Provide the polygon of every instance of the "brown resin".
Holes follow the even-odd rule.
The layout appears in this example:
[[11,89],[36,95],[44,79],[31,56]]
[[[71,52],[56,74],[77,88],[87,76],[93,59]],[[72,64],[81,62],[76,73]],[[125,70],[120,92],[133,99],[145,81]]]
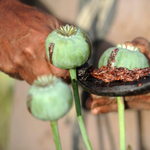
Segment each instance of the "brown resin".
[[[128,81],[133,81],[137,80],[142,77],[147,76],[149,73],[150,75],[150,68],[143,68],[145,69],[137,68],[132,69],[134,70],[129,70],[126,68],[121,67],[117,68],[118,67],[112,67],[112,63],[115,63],[115,58],[119,50],[117,47],[116,49],[112,49],[114,50],[112,51],[108,60],[107,66],[103,66],[99,69],[93,69],[91,73],[92,76],[98,79],[100,79],[105,82],[119,81],[127,82]],[[137,85],[140,86],[142,85]]]
[[150,68],[145,68],[143,69],[139,68],[135,68],[132,70],[128,70],[127,68],[119,67],[120,68],[115,67],[103,66],[99,69],[93,69],[91,73],[91,74],[93,77],[101,80],[108,83],[108,82],[117,81],[117,80],[125,82],[130,81],[138,80],[140,78],[148,75],[149,73],[150,75]]
[[112,67],[112,63],[115,63],[115,58],[119,50],[118,48],[114,49],[113,49],[108,60],[107,66],[110,67]]
[[49,55],[50,61],[52,64],[52,58],[54,46],[55,44],[54,43],[50,43],[49,48]]

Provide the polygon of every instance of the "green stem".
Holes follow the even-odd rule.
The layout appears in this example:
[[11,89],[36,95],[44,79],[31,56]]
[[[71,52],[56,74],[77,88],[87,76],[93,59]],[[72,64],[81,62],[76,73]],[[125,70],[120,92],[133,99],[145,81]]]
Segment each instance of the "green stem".
[[119,116],[119,122],[120,136],[120,150],[125,150],[126,148],[126,144],[125,129],[125,121],[124,106],[124,101],[123,97],[117,97],[118,110]]
[[75,102],[76,111],[79,124],[83,139],[88,150],[92,150],[92,148],[89,140],[87,135],[84,123],[81,111],[80,99],[79,98],[78,87],[76,73],[76,69],[70,69],[70,73],[72,84],[74,96]]
[[51,126],[53,134],[53,137],[55,142],[56,150],[62,150],[61,145],[59,134],[58,128],[57,121],[53,121],[52,123],[51,121]]

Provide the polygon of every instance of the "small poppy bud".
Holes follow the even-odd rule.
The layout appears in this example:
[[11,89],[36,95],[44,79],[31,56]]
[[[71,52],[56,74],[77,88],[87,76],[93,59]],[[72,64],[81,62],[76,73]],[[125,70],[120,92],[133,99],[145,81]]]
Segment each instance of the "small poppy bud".
[[48,121],[56,121],[60,118],[67,114],[67,113],[70,109],[72,105],[73,100],[72,95],[71,88],[70,90],[69,86],[60,79],[55,76],[54,76],[48,75],[50,76],[46,76],[38,77],[37,81],[36,79],[33,84],[29,90],[27,97],[27,105],[28,109],[33,116],[38,119]]

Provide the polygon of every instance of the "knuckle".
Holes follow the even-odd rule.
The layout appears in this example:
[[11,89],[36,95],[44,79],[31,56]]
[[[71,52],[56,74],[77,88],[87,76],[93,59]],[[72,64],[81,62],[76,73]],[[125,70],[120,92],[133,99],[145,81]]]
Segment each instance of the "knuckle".
[[22,66],[22,61],[21,57],[17,56],[15,56],[12,62],[14,63],[12,64],[16,67],[14,68]]
[[32,48],[30,47],[26,47],[21,53],[21,55],[22,59],[24,57],[29,60],[32,60],[36,58],[36,56]]

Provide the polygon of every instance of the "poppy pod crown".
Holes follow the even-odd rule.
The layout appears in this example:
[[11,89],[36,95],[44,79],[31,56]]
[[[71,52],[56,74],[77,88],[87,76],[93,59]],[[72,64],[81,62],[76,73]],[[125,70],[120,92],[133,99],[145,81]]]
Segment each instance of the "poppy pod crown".
[[126,46],[124,43],[123,45],[119,44],[118,43],[117,47],[112,47],[108,49],[104,52],[99,60],[98,64],[98,68],[102,68],[100,67],[109,65],[110,67],[114,67],[116,66],[117,68],[121,67],[126,68],[130,70],[133,70],[135,68],[144,68],[149,67],[149,63],[147,58],[146,57],[143,53],[141,53],[139,49],[132,46]]
[[67,25],[65,26],[61,26],[58,28],[52,31],[47,37],[45,47],[47,56],[51,63],[56,67],[63,69],[70,69],[75,68],[82,65],[90,58],[92,50],[92,44],[88,35],[82,30],[76,27]]

